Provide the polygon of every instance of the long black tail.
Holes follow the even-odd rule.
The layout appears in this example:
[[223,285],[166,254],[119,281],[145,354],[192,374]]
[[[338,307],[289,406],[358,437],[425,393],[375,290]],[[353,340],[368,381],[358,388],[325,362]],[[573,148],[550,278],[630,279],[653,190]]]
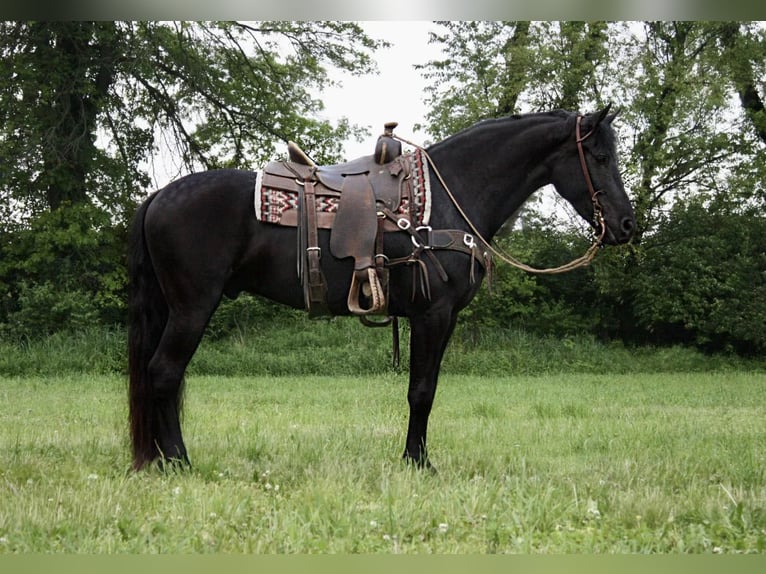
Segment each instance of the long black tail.
[[168,307],[159,283],[145,242],[144,223],[146,212],[154,196],[151,196],[140,206],[135,215],[129,238],[128,264],[129,284],[128,309],[129,416],[133,458],[133,467],[137,470],[156,459],[159,455],[156,439],[158,422],[151,385],[148,374],[148,365],[158,345],[168,318]]

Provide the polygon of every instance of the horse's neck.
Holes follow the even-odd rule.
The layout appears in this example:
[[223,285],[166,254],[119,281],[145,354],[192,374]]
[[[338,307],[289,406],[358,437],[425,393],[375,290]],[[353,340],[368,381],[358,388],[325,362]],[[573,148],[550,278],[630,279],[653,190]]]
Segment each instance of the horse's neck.
[[[484,129],[469,130],[453,140],[448,139],[433,148],[432,156],[437,167],[442,173],[446,184],[462,209],[486,239],[490,240],[505,222],[518,214],[522,206],[535,191],[548,183],[549,173],[544,161],[552,152],[554,147],[549,138],[536,136],[535,130],[542,126],[529,123],[524,124],[522,120],[508,120],[508,126],[499,125]],[[450,200],[446,199],[441,216],[446,219],[445,224],[458,225],[464,224],[463,219]],[[519,122],[518,126],[513,125],[513,121]]]

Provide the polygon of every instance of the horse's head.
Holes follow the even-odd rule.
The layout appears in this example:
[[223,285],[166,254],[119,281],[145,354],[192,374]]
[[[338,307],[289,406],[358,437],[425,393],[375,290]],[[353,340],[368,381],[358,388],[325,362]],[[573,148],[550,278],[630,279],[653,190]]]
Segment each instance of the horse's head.
[[610,105],[601,111],[577,117],[567,138],[563,143],[552,167],[552,182],[561,196],[571,203],[579,214],[593,225],[597,233],[607,244],[620,244],[630,240],[635,230],[635,215],[623,185],[619,170],[616,146],[616,138],[611,124],[617,114],[609,114]]

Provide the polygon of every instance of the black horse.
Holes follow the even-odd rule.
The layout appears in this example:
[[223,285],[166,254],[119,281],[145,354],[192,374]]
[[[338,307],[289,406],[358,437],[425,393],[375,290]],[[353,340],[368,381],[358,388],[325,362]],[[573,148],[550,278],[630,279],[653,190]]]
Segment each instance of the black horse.
[[[235,297],[243,290],[297,308],[305,307],[304,290],[296,273],[297,246],[295,229],[257,221],[253,214],[255,171],[215,170],[185,176],[153,194],[138,208],[130,237],[129,266],[129,416],[135,470],[157,460],[189,462],[179,419],[182,400],[184,373],[222,296]],[[634,213],[620,177],[611,115],[608,108],[586,116],[560,110],[482,121],[426,149],[441,178],[432,178],[431,228],[463,231],[489,241],[535,190],[551,183],[608,244],[627,243],[634,231]],[[426,441],[428,418],[433,404],[441,361],[459,313],[475,295],[486,269],[481,260],[459,250],[442,250],[418,262],[430,279],[427,293],[409,266],[393,266],[389,269],[387,311],[390,316],[409,318],[410,328],[409,422],[403,458],[427,466]],[[326,255],[320,260],[327,286],[327,307],[332,314],[349,315],[347,302],[353,262]],[[385,253],[391,260],[413,253],[413,240],[406,232],[385,233]],[[320,229],[318,244],[329,254],[330,232]]]

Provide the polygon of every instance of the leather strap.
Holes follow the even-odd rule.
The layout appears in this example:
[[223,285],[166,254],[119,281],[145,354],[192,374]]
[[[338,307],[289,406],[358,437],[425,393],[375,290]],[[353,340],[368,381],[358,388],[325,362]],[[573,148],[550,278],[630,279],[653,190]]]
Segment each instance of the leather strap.
[[304,273],[302,278],[304,289],[304,297],[310,316],[328,314],[326,303],[327,287],[325,279],[320,266],[321,250],[319,246],[314,181],[310,180],[304,180],[304,201],[302,206],[305,212],[305,232],[307,269],[304,268]]

